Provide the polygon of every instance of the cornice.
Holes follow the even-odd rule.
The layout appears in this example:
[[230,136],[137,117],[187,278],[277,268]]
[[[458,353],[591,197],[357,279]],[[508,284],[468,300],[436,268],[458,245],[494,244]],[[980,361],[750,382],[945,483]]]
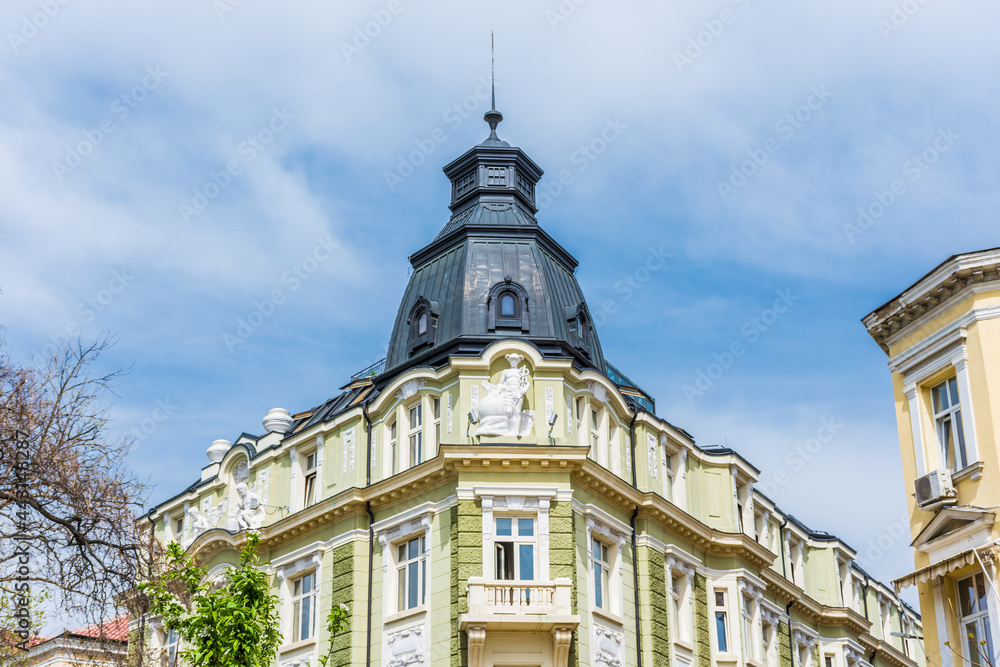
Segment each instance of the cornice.
[[887,354],[892,345],[930,321],[935,314],[945,311],[975,293],[1000,289],[1000,248],[951,257],[899,295],[862,319],[869,333]]

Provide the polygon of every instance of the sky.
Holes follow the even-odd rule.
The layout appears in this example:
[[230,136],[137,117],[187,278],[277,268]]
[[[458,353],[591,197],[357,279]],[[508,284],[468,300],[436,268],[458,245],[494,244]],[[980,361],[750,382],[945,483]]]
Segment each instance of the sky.
[[137,436],[130,464],[151,486],[149,505],[169,498],[198,478],[209,442],[262,431],[261,418],[273,406],[301,412],[335,395],[352,374],[382,358],[410,269],[407,257],[432,239],[448,219],[449,184],[440,168],[486,137],[491,30],[495,35],[497,108],[506,116],[497,134],[527,152],[546,172],[539,189],[539,223],[581,262],[577,274],[595,319],[606,358],[656,398],[657,413],[706,444],[728,444],[761,470],[760,489],[810,527],[841,536],[872,575],[886,582],[911,570],[903,483],[887,359],[859,321],[951,255],[997,246],[997,122],[1000,7],[989,1],[841,0],[835,3],[726,0],[693,3],[592,0],[421,3],[404,0],[342,3],[211,0],[130,1],[3,0],[0,9],[0,320],[14,359],[30,364],[70,337],[112,334],[118,342],[103,363],[128,369],[111,410],[113,432]]

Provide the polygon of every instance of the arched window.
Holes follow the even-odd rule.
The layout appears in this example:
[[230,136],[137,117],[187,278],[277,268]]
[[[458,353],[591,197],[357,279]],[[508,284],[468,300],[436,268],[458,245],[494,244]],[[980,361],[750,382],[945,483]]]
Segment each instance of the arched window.
[[422,350],[434,345],[436,338],[436,332],[438,313],[437,303],[420,296],[412,308],[407,323],[410,327],[407,348],[408,356],[412,356]]
[[487,330],[492,333],[499,331],[530,333],[530,322],[528,312],[528,298],[527,293],[521,285],[515,282],[508,276],[501,282],[494,285],[487,295]]

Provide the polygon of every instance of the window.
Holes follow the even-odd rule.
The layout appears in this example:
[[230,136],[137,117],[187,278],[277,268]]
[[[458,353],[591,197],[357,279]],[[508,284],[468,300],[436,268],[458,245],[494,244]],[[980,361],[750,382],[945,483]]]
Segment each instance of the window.
[[931,389],[936,433],[940,450],[940,456],[941,466],[953,471],[961,470],[968,465],[959,398],[957,381],[955,376]]
[[576,349],[586,356],[590,357],[591,337],[591,327],[589,315],[585,302],[581,302],[576,306],[570,306],[566,308],[565,315],[570,340]]
[[609,594],[610,594],[609,584],[611,568],[609,555],[610,551],[607,545],[595,538],[592,542],[592,554],[594,589],[594,603],[596,607],[605,610],[610,610]]
[[316,602],[315,585],[315,573],[309,573],[293,581],[292,599],[293,625],[292,642],[296,642],[311,638],[315,635],[315,606]]
[[772,642],[774,637],[775,625],[767,623],[761,623],[761,636],[762,658],[763,664],[767,667],[771,667],[777,663],[772,657]]
[[389,426],[389,447],[390,469],[390,475],[395,475],[398,471],[397,431],[397,424],[394,420]]
[[[989,658],[994,654],[993,650],[986,596],[987,592],[983,573],[979,573],[958,582],[958,590],[961,632],[965,639],[965,658],[974,665],[981,665],[985,667],[990,664]],[[983,646],[980,642],[987,642]]]
[[724,653],[728,652],[728,629],[726,605],[726,591],[717,589],[714,593],[714,609],[717,647],[717,651]]
[[184,531],[184,519],[183,514],[181,517],[174,519],[174,534],[177,536],[182,536]]
[[664,450],[663,460],[665,471],[665,488],[666,498],[668,501],[673,502],[674,470],[674,456]]
[[487,186],[506,186],[506,181],[507,169],[504,167],[487,167]]
[[165,646],[166,660],[166,667],[177,667],[180,642],[179,637],[174,629],[168,629],[164,646]]
[[503,281],[495,284],[490,290],[487,297],[487,330],[494,333],[498,330],[511,331],[529,332],[528,301],[528,292],[518,283],[513,281],[510,276],[506,276]]
[[833,655],[824,655],[824,667],[835,667],[835,663]]
[[608,442],[608,468],[616,472],[620,472],[619,450],[617,449],[618,429],[613,417],[609,413]]
[[670,569],[670,590],[672,606],[673,620],[671,627],[675,641],[692,642],[692,614],[690,577],[680,570]]
[[440,397],[432,397],[431,401],[432,415],[433,420],[434,444],[435,447],[441,444],[441,409],[441,401]]
[[598,409],[592,405],[590,409],[591,435],[591,450],[594,457],[598,462],[603,463],[600,445],[600,413]]
[[863,599],[863,592],[861,580],[854,578],[853,581],[853,596],[854,610],[859,613],[862,613]]
[[578,432],[583,432],[584,407],[585,402],[583,398],[577,398],[575,402],[576,408],[576,416],[577,428]]
[[455,200],[473,189],[475,185],[476,175],[476,171],[471,171],[459,178],[454,182],[455,192]]
[[409,332],[407,347],[407,356],[412,356],[421,351],[434,345],[436,338],[436,327],[439,310],[437,301],[431,301],[420,295],[410,311],[408,320]]
[[410,466],[414,466],[422,462],[422,405],[418,403],[409,409],[409,427],[410,431],[409,438],[409,462]]
[[304,492],[304,502],[303,507],[308,507],[315,503],[315,492],[317,473],[317,455],[315,452],[306,456],[305,470],[304,477],[305,481]]
[[536,566],[535,539],[535,519],[527,517],[496,517],[495,563],[497,580],[534,581]]
[[754,626],[755,601],[752,596],[743,595],[741,611],[743,628],[742,628],[744,656],[749,659],[756,660],[760,660],[760,654],[758,649],[757,636]]
[[404,611],[425,604],[426,590],[426,538],[423,536],[410,539],[397,546],[397,583],[398,611]]

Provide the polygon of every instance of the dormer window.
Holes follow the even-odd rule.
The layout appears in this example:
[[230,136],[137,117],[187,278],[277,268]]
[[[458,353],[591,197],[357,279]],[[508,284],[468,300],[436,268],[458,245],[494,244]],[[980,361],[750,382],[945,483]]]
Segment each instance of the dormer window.
[[566,312],[566,319],[568,327],[569,339],[573,345],[585,355],[589,357],[591,352],[592,329],[591,320],[585,303],[582,302],[576,306],[567,307]]
[[429,347],[433,346],[435,342],[438,311],[437,303],[420,296],[410,311],[410,316],[407,322],[410,328],[409,337],[407,348],[408,356],[411,356]]
[[514,281],[509,276],[492,287],[487,298],[487,330],[492,333],[499,331],[518,331],[529,334],[528,299],[527,293],[521,285]]

